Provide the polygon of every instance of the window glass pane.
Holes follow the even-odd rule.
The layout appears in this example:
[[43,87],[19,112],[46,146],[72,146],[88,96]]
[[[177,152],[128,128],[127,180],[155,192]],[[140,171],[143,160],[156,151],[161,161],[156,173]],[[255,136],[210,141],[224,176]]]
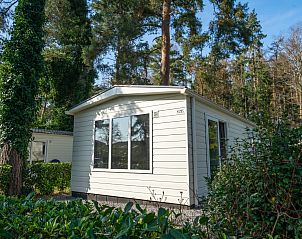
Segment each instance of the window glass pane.
[[131,119],[131,169],[149,170],[150,166],[149,161],[150,163],[149,155],[150,155],[149,132],[149,114],[143,114],[145,115],[140,115],[132,116]]
[[213,175],[217,169],[219,165],[219,150],[218,131],[218,124],[216,121],[208,120],[208,133],[209,143],[210,169],[211,175]]
[[102,120],[98,121],[95,122],[95,132],[94,151],[94,167],[97,168],[108,168],[109,147],[109,122],[110,122],[107,118],[106,120]]
[[128,167],[128,137],[129,121],[130,117],[123,117],[121,118],[116,118],[112,120],[112,139],[111,168],[114,169],[127,169]]

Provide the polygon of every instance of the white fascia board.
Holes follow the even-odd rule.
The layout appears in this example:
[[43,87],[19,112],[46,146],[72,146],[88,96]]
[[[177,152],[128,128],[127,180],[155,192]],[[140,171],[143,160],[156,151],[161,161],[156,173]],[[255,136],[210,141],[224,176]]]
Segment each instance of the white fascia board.
[[211,101],[187,88],[178,86],[150,86],[138,85],[126,86],[120,85],[122,86],[115,86],[108,90],[96,95],[65,112],[68,115],[73,115],[83,110],[90,108],[94,106],[119,97],[129,95],[146,95],[169,94],[178,94],[189,95],[193,97],[212,108],[216,109],[233,117],[239,120],[244,122],[252,127],[256,127],[256,124],[230,111],[219,105],[214,103]]
[[68,115],[73,115],[76,113],[94,106],[100,104],[118,97],[129,95],[145,95],[168,94],[185,94],[186,90],[184,87],[162,87],[136,86],[138,87],[132,86],[116,86],[112,88],[91,98],[76,106],[68,111],[64,112]]

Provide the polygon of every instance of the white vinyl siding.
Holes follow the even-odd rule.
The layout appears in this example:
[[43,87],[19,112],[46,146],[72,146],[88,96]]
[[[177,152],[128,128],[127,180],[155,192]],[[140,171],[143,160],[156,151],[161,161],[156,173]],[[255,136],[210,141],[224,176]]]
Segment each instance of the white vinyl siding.
[[[173,95],[138,96],[123,96],[75,114],[74,121],[74,142],[72,172],[72,191],[106,195],[112,196],[150,200],[152,197],[150,190],[155,193],[158,201],[164,191],[164,198],[162,201],[168,203],[179,203],[181,196],[185,199],[185,204],[189,205],[188,164],[187,156],[188,154],[187,139],[186,98],[184,95],[178,94]],[[151,160],[152,164],[152,172],[145,173],[98,171],[93,169],[93,145],[94,123],[96,119],[101,119],[112,118],[127,115],[138,115],[147,112],[159,113],[159,117],[152,117],[152,139],[153,147]]]
[[33,133],[34,141],[37,141],[46,142],[47,148],[47,154],[46,161],[49,162],[54,159],[57,159],[61,161],[59,162],[71,162],[72,160],[73,140],[73,136],[67,135],[45,134],[47,133]]
[[228,149],[232,146],[237,139],[241,139],[247,136],[245,132],[246,128],[248,127],[252,128],[252,125],[244,122],[234,117],[230,114],[225,113],[211,107],[205,104],[196,98],[195,112],[196,134],[196,147],[195,147],[197,159],[197,172],[198,196],[201,197],[207,195],[207,186],[205,178],[209,176],[208,148],[207,149],[208,140],[206,130],[206,123],[207,118],[213,118],[221,121],[226,123],[227,144]]

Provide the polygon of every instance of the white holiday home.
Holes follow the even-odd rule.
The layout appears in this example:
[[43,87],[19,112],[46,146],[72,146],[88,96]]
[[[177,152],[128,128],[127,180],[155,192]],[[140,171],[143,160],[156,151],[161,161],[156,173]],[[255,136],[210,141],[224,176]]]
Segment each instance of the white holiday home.
[[68,131],[50,130],[46,129],[34,128],[30,130],[32,130],[32,136],[31,141],[29,144],[29,155],[28,160],[30,163],[35,162],[71,162],[72,158],[73,142],[73,133]]
[[99,94],[72,108],[66,113],[74,116],[74,133],[71,189],[74,195],[87,196],[91,195],[114,199],[158,200],[165,203],[182,204],[189,206],[197,205],[197,198],[207,194],[206,177],[210,177],[225,158],[229,148],[236,139],[246,137],[246,128],[253,128],[254,124],[184,87],[166,86],[115,86],[110,89]]

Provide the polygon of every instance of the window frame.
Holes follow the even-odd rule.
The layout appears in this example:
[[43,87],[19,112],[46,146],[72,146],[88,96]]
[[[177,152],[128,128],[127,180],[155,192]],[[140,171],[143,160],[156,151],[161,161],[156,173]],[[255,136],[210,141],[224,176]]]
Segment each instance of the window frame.
[[[105,116],[105,117],[100,115],[96,117],[93,121],[93,136],[92,159],[92,172],[103,172],[126,173],[130,173],[149,174],[153,174],[153,119],[152,117],[154,112],[150,111],[141,111],[139,112],[134,112],[130,114],[122,114]],[[131,169],[131,116],[143,115],[148,113],[149,117],[149,170],[137,169]],[[112,123],[113,119],[120,118],[124,117],[129,117],[128,126],[128,165],[127,169],[111,169],[112,155]],[[108,164],[108,168],[94,168],[95,144],[95,123],[100,120],[109,120],[109,151]]]
[[219,122],[224,123],[226,127],[225,132],[226,144],[225,142],[226,152],[228,155],[228,132],[229,126],[227,121],[222,119],[221,118],[205,114],[205,118],[206,134],[205,134],[207,153],[207,159],[206,157],[207,165],[208,176],[209,178],[212,176],[211,173],[211,165],[209,141],[209,131],[208,122],[209,120],[213,121],[217,123],[218,130],[217,131],[218,146],[219,158],[219,168],[220,168],[222,163],[221,148],[220,135],[219,126]]

